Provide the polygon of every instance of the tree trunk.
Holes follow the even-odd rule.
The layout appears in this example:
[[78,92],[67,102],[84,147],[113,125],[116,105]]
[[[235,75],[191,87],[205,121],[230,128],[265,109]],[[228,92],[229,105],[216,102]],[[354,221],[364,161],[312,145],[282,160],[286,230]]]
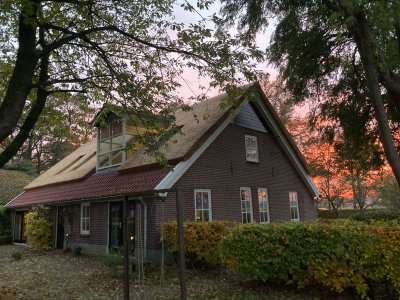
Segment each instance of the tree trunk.
[[[18,133],[11,143],[0,154],[0,168],[11,159],[19,150],[22,145],[26,140],[28,138],[31,131],[34,126],[39,118],[45,106],[48,94],[44,86],[39,86],[37,93],[36,101],[34,102],[24,123],[20,129]],[[39,82],[44,82],[48,79],[48,75],[49,59],[48,54],[43,56],[40,66]]]
[[19,47],[17,54],[15,66],[7,88],[6,94],[0,107],[0,143],[6,139],[13,131],[16,127],[19,120],[23,112],[27,97],[30,92],[35,69],[38,59],[35,54],[36,34],[37,4],[34,0],[21,1],[23,2],[19,18],[18,37]]
[[360,54],[361,60],[363,65],[371,99],[374,109],[379,131],[380,139],[384,149],[385,156],[389,163],[396,178],[398,184],[400,187],[400,158],[395,147],[387,115],[381,93],[381,88],[379,82],[378,73],[375,67],[376,66],[371,45],[371,30],[367,25],[364,14],[358,14],[350,26],[348,25],[349,32],[352,33]]

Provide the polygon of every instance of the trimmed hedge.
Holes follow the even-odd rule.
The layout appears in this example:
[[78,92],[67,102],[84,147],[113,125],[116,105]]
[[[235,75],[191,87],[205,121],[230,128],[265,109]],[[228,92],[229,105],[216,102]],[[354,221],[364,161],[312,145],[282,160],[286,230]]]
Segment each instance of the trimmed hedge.
[[[193,262],[198,262],[207,265],[216,265],[221,263],[220,257],[218,251],[218,245],[223,235],[227,232],[228,228],[233,226],[234,223],[227,221],[214,221],[210,222],[184,222],[184,233],[186,257]],[[164,239],[168,246],[168,250],[173,253],[178,253],[177,222],[175,221],[163,223]]]
[[235,227],[222,239],[220,250],[223,260],[229,268],[251,279],[280,283],[293,283],[301,287],[313,284],[319,284],[339,293],[348,288],[354,288],[361,297],[366,297],[370,284],[386,281],[399,292],[400,288],[400,226],[377,225],[373,226],[346,220],[333,222],[317,223],[285,223],[264,225],[260,224],[240,225]]
[[380,210],[366,210],[368,211],[359,212],[355,214],[350,217],[351,220],[359,221],[368,222],[368,223],[374,220],[381,221],[391,221],[395,220],[400,221],[400,211]]

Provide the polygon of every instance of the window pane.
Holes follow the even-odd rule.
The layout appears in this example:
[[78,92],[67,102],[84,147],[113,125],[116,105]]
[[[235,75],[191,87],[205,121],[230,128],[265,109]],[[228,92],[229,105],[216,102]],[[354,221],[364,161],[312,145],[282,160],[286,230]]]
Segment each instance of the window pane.
[[102,154],[110,152],[110,140],[108,139],[104,140],[99,142],[99,154]]
[[209,208],[208,199],[208,193],[204,192],[206,193],[203,193],[203,209],[207,209]]
[[112,150],[114,150],[121,149],[123,146],[122,139],[122,135],[120,135],[112,137],[110,143],[111,141],[111,146]]
[[204,210],[203,213],[203,220],[206,221],[210,221],[209,214],[209,210]]
[[198,192],[195,194],[196,200],[196,209],[201,209],[202,207],[201,198],[201,194],[202,193]]
[[103,140],[109,138],[109,126],[104,126],[99,129],[99,140]]
[[99,168],[105,167],[110,165],[109,162],[109,154],[107,153],[108,154],[99,155]]
[[196,221],[201,221],[201,212],[202,211],[198,210],[196,212]]
[[114,165],[122,163],[122,150],[119,150],[112,152],[112,165]]
[[113,136],[117,135],[122,134],[122,124],[121,120],[116,120],[110,124],[111,126],[111,131],[112,136]]

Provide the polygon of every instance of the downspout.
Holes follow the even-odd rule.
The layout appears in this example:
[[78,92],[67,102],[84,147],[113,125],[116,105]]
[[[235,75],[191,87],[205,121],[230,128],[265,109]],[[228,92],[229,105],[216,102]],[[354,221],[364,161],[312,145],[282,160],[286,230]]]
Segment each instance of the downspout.
[[144,246],[144,261],[147,262],[147,204],[143,201],[143,197],[139,197],[139,199],[144,208],[144,222],[143,226],[144,236],[144,242],[143,240]]

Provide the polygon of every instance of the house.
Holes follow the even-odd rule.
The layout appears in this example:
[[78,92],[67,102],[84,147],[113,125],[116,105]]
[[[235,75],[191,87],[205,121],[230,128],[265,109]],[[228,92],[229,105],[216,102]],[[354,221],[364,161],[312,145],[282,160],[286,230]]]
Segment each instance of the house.
[[[245,223],[258,222],[293,221],[312,220],[316,218],[314,199],[318,194],[305,161],[262,91],[259,84],[255,83],[246,87],[236,106],[220,110],[219,104],[227,95],[220,95],[194,105],[192,112],[176,111],[176,123],[182,126],[182,133],[173,137],[174,143],[169,143],[168,147],[162,150],[173,168],[171,172],[159,166],[154,158],[146,155],[143,147],[126,150],[126,141],[138,131],[127,119],[109,111],[104,117],[106,121],[95,123],[98,127],[97,139],[85,144],[26,186],[24,193],[12,200],[6,206],[13,210],[14,240],[20,242],[23,230],[23,216],[31,206],[42,204],[50,208],[54,221],[54,248],[80,245],[85,253],[106,253],[111,250],[119,250],[122,244],[122,197],[129,194],[128,231],[134,243],[139,244],[145,249],[144,254],[148,260],[158,260],[160,245],[160,223],[176,219],[176,189],[180,189],[184,196],[184,219],[197,221],[228,220]],[[193,117],[207,114],[207,119]]]

